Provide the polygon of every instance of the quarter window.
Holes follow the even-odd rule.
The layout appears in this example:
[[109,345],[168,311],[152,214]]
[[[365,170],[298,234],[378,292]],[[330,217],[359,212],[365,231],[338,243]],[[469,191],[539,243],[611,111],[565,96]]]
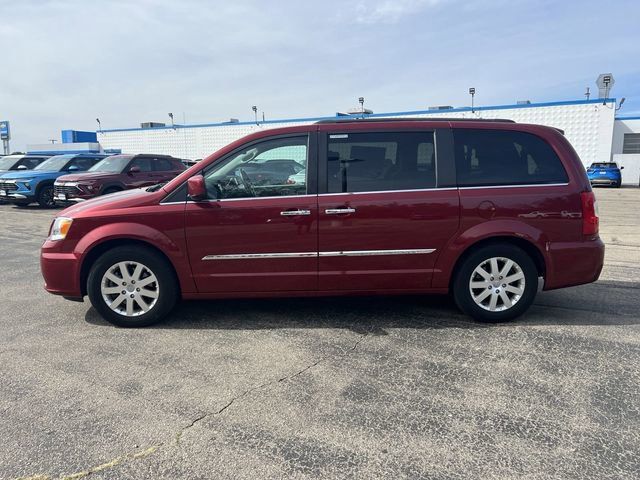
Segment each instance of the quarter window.
[[407,190],[433,188],[436,184],[434,136],[432,132],[380,132],[368,133],[330,134],[328,141],[327,163],[328,193],[376,191]]
[[219,163],[215,164],[204,174],[208,197],[214,199],[299,195],[307,194],[308,136],[298,136],[266,140],[252,145],[236,153]]
[[454,133],[457,182],[459,186],[490,186],[563,183],[568,182],[567,174],[559,158],[547,142],[535,135],[523,132],[503,130],[488,130],[456,129]]

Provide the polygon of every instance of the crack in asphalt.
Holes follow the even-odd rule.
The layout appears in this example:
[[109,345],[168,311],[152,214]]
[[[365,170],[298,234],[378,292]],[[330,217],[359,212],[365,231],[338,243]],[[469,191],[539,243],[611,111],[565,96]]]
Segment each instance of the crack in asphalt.
[[[261,384],[250,388],[246,390],[239,395],[232,397],[230,401],[217,411],[205,413],[196,418],[189,424],[180,430],[175,437],[175,444],[179,445],[181,439],[185,432],[192,428],[201,421],[211,416],[215,416],[219,415],[229,408],[234,403],[255,391],[259,390],[268,386],[290,380],[302,374],[315,367],[324,361],[331,357],[331,355],[326,355],[315,362],[292,374],[273,380]],[[370,331],[363,333],[361,338],[357,340],[351,348],[349,348],[345,354],[355,351],[360,344],[369,335]]]
[[[221,414],[225,411],[233,404],[252,393],[263,388],[290,380],[306,372],[332,357],[332,355],[326,355],[316,361],[289,375],[266,382],[250,388],[238,395],[233,397],[222,407],[216,411],[203,413],[194,419],[187,425],[179,430],[175,435],[173,445],[179,447],[182,436],[189,430],[200,422],[209,417],[214,417]],[[130,452],[115,458],[110,461],[101,464],[75,473],[62,475],[57,478],[60,480],[76,480],[84,478],[96,473],[119,466],[129,461],[148,457],[163,447],[167,446],[167,443],[161,442],[138,452]],[[362,342],[368,337],[372,330],[368,330],[361,334],[362,335],[343,355],[343,356],[355,351]],[[40,474],[23,476],[17,478],[16,480],[53,480],[52,476]]]

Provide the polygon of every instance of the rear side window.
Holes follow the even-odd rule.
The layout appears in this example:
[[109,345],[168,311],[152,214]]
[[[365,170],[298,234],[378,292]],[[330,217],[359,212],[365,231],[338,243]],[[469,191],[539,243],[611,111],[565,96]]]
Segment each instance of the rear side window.
[[502,130],[488,130],[456,129],[454,133],[457,182],[459,186],[491,186],[568,183],[568,178],[562,162],[547,142],[535,135],[523,132]]
[[131,167],[139,167],[140,171],[143,172],[148,172],[152,171],[151,164],[151,158],[140,157],[135,159],[134,159],[132,163],[131,162]]
[[155,171],[169,171],[174,170],[173,164],[172,164],[171,160],[163,158],[155,158],[153,162],[153,167]]
[[375,132],[367,133],[329,134],[327,159],[328,193],[405,190],[434,188],[436,184],[434,139],[433,132]]

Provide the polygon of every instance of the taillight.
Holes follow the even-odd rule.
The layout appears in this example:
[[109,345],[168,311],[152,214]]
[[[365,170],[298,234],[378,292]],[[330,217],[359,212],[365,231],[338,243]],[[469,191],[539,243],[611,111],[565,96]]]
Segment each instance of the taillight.
[[590,236],[597,235],[599,231],[599,221],[595,196],[593,192],[581,192],[582,219],[583,221],[582,233],[586,236]]

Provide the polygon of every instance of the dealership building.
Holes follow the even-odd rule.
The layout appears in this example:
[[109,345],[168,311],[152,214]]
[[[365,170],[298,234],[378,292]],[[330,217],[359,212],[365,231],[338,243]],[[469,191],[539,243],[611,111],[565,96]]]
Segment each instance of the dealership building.
[[[561,129],[577,151],[586,167],[594,162],[614,161],[623,167],[623,183],[638,185],[640,174],[640,116],[616,116],[618,105],[616,99],[605,99],[600,98],[539,103],[524,101],[509,105],[504,105],[456,108],[440,107],[423,110],[366,114],[369,118],[400,118],[404,117],[437,118],[496,118],[509,119],[521,123],[541,124]],[[231,142],[258,130],[307,124],[322,120],[342,118],[344,114],[337,113],[333,116],[245,122],[234,120],[218,123],[183,125],[169,125],[153,122],[144,123],[138,128],[107,129],[96,132],[99,149],[112,152],[168,154],[187,159],[201,159]],[[65,149],[65,138],[58,148]]]

